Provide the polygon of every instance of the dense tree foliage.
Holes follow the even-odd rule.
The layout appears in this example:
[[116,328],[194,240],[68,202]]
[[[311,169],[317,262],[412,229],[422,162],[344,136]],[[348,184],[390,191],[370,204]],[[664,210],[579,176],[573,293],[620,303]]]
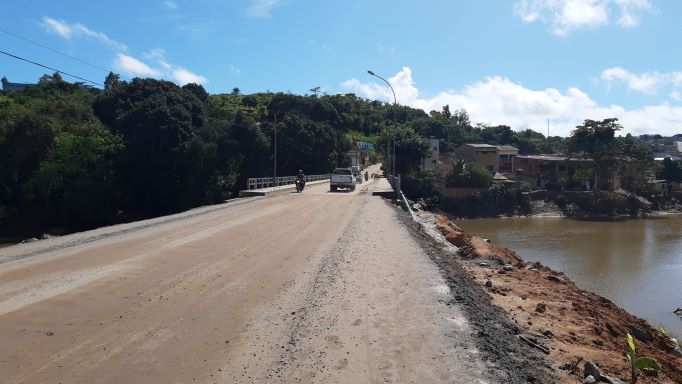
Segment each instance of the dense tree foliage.
[[467,165],[463,159],[456,159],[450,172],[446,175],[445,184],[448,187],[477,188],[488,188],[491,184],[493,180],[493,175],[483,166],[479,164],[473,164],[473,166]]
[[666,157],[659,168],[656,173],[657,178],[664,180],[679,182],[682,182],[682,168],[679,162],[675,161],[668,157]]
[[34,228],[56,225],[77,229],[170,212],[225,200],[244,188],[248,177],[273,176],[276,141],[277,175],[292,175],[302,168],[306,174],[327,173],[336,166],[347,165],[351,139],[369,142],[376,146],[371,155],[380,160],[395,140],[398,174],[419,174],[419,165],[428,148],[428,137],[440,138],[442,152],[450,151],[463,143],[476,142],[517,145],[523,153],[555,152],[562,149],[562,142],[530,130],[517,132],[508,126],[473,126],[468,112],[444,106],[441,111],[425,112],[419,109],[363,99],[352,94],[320,95],[313,88],[308,96],[269,92],[244,95],[237,87],[225,93],[210,95],[200,85],[190,84],[181,87],[168,81],[138,78],[123,82],[117,74],[109,73],[104,80],[104,89],[100,90],[78,83],[66,83],[59,74],[41,76],[37,85],[20,90],[0,93],[0,206],[14,210]]
[[247,177],[272,176],[274,172],[275,136],[277,140],[277,175],[293,175],[300,169],[309,174],[328,173],[336,166],[347,164],[351,138],[377,144],[375,155],[381,156],[389,129],[396,125],[400,169],[414,169],[426,149],[425,140],[409,125],[415,118],[427,116],[423,111],[360,99],[353,95],[301,96],[282,93],[260,93],[244,96],[237,87],[227,94],[209,95],[200,85],[190,84],[180,87],[168,81],[136,78],[131,81],[121,81],[118,75],[110,73],[105,77],[103,90],[64,81],[59,74],[42,76],[36,85],[22,90],[0,93],[0,209],[19,213],[12,219],[23,219],[29,228],[43,228],[54,225],[78,229],[181,210],[198,205],[219,202],[234,195],[245,186]]
[[568,156],[578,156],[593,159],[595,164],[594,171],[594,189],[598,191],[600,178],[610,179],[619,164],[628,163],[632,166],[643,170],[649,167],[653,161],[650,150],[639,145],[630,137],[616,137],[615,133],[622,128],[617,118],[610,118],[599,121],[586,119],[583,124],[578,126],[565,141],[565,150]]

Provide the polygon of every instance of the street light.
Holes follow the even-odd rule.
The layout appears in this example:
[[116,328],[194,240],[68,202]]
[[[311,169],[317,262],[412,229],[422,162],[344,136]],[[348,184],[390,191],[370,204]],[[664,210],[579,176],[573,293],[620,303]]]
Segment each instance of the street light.
[[[395,114],[395,107],[397,103],[396,95],[394,89],[388,81],[382,77],[376,74],[372,70],[368,70],[367,73],[372,76],[374,76],[380,79],[386,83],[392,91],[394,100],[394,105],[393,103],[394,108],[392,116],[393,132],[392,131],[393,141],[393,149],[391,169],[393,175],[395,176],[395,170],[396,156],[395,152],[396,148],[396,137]],[[389,140],[389,155],[390,153],[390,138]]]

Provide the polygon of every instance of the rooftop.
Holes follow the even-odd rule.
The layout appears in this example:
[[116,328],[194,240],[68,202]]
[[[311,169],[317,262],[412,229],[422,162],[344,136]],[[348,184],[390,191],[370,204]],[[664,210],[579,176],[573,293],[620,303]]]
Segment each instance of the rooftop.
[[554,161],[564,161],[568,160],[573,161],[593,161],[593,159],[585,158],[570,158],[557,156],[545,155],[519,155],[515,157],[518,159],[531,159],[535,160]]
[[513,146],[509,145],[499,145],[495,147],[497,147],[499,151],[518,151],[519,149]]
[[476,148],[495,149],[497,149],[497,146],[492,145],[488,144],[483,144],[468,143],[462,145],[470,146]]

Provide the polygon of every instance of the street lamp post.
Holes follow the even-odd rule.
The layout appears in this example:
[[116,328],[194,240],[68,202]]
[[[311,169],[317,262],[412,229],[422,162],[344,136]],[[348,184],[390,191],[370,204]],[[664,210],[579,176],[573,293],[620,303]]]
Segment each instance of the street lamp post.
[[[392,86],[387,80],[380,76],[376,74],[371,70],[368,70],[367,73],[380,79],[386,83],[392,91],[394,100],[393,109],[392,119],[393,129],[392,135],[393,143],[393,149],[392,158],[393,159],[389,159],[389,163],[392,160],[392,164],[390,164],[391,169],[391,173],[395,176],[396,152],[396,135],[395,112],[395,108],[397,104],[396,94]],[[389,155],[390,153],[390,138],[389,140]]]

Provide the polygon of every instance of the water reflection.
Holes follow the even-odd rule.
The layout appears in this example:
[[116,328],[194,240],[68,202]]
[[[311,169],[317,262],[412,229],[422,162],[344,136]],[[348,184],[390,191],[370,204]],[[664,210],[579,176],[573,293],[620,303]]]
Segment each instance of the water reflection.
[[660,219],[630,220],[615,222],[595,222],[577,221],[559,218],[523,218],[460,220],[456,223],[469,233],[490,239],[496,244],[514,249],[526,260],[540,262],[565,273],[582,288],[593,291],[612,300],[629,311],[648,320],[653,326],[664,325],[673,333],[682,336],[682,321],[671,312],[682,305],[682,216],[673,216]]

